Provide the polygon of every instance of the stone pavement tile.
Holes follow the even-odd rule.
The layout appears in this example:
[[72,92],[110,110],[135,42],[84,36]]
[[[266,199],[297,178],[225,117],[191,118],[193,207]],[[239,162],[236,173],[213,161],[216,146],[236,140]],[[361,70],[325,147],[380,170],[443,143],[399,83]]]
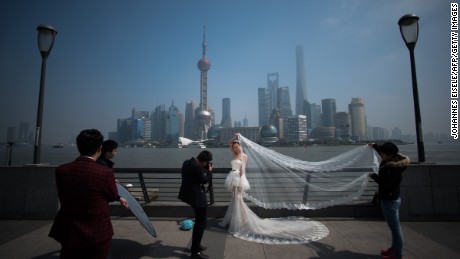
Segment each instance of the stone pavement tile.
[[[16,259],[32,258],[37,259],[58,258],[60,249],[60,244],[53,239],[49,238],[48,234],[51,227],[51,221],[49,224],[37,229],[33,229],[28,233],[14,239],[9,242],[5,243],[0,246],[0,258]],[[27,225],[27,222],[21,222],[25,225]],[[33,225],[37,223],[35,223],[28,223]]]
[[[265,250],[264,249],[264,245],[262,244],[251,242],[236,238],[230,235],[227,236],[225,249],[223,258],[227,258],[231,259],[236,258],[266,258]],[[282,256],[278,258],[283,258]]]
[[[391,239],[388,227],[384,221],[374,220],[345,219],[339,220],[325,220],[317,219],[324,223],[329,229],[329,236],[321,240],[303,245],[268,245],[245,241],[229,235],[225,229],[218,226],[218,220],[209,220],[207,229],[203,238],[203,245],[208,246],[207,254],[214,258],[253,258],[257,259],[266,258],[270,259],[281,258],[295,259],[299,258],[330,259],[348,258],[355,259],[380,259],[379,251],[390,243]],[[192,231],[179,231],[179,221],[175,219],[155,219],[151,220],[158,234],[158,238],[154,238],[134,219],[112,219],[115,233],[113,238],[112,259],[167,258],[189,258]],[[405,259],[420,258],[460,258],[460,222],[403,222],[402,227],[405,238],[404,255]],[[61,246],[55,241],[47,236],[52,222],[24,221],[0,221],[0,230],[7,230],[12,233],[0,232],[0,238],[5,241],[0,244],[0,258],[17,259],[29,258],[40,259],[58,259]],[[8,242],[7,237],[11,238]]]
[[291,259],[302,258],[310,258],[316,255],[314,251],[310,249],[309,244],[286,245],[278,244],[280,245],[268,245],[264,244],[263,246],[265,254],[264,258],[271,259],[287,258]]
[[151,220],[157,234],[157,238],[152,237],[142,226],[136,219],[132,220],[118,220],[112,221],[113,223],[115,234],[113,238],[111,257],[113,259],[121,259],[156,258],[188,258],[188,249],[186,249],[188,243],[191,238],[191,232],[179,230],[179,227],[176,221],[170,220]]
[[18,220],[0,220],[0,227],[1,231],[0,240],[0,245],[10,241],[16,238],[47,225],[51,223],[49,220],[45,221],[45,220],[24,221]]
[[321,240],[309,244],[309,247],[314,250],[317,256],[307,257],[308,258],[324,258],[328,259],[351,258],[361,259],[368,258],[372,258],[377,259],[382,257],[379,254],[380,245],[378,244],[380,237],[374,234],[368,235],[376,228],[373,221],[369,222],[365,222],[345,219],[346,220],[332,221],[322,221],[329,229],[329,236]]
[[405,241],[404,246],[404,258],[460,258],[460,222],[403,222],[402,224],[404,237]]
[[[224,253],[226,246],[227,237],[228,237],[227,229],[220,226],[217,224],[222,220],[218,219],[212,219],[208,221],[207,228],[203,236],[202,245],[206,246],[209,248],[204,252],[212,258],[224,258]],[[191,238],[190,240],[190,246],[191,244]]]

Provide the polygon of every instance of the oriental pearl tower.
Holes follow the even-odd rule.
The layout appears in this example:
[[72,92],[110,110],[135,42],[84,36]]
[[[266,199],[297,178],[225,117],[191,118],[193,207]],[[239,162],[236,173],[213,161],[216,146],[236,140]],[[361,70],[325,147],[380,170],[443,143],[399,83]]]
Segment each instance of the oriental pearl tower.
[[200,72],[200,100],[199,109],[197,109],[196,117],[202,130],[199,130],[201,139],[206,139],[207,133],[208,128],[210,127],[211,115],[208,109],[208,100],[207,93],[208,95],[207,72],[211,68],[211,63],[206,57],[206,35],[205,31],[206,27],[205,25],[204,28],[202,48],[202,58],[198,61],[197,65]]

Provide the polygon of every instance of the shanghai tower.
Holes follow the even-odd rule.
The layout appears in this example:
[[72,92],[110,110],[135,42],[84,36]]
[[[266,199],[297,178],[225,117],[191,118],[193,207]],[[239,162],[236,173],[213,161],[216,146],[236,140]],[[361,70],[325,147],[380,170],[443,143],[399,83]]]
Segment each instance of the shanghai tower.
[[304,100],[306,100],[306,89],[305,74],[304,57],[303,46],[301,45],[297,45],[296,48],[296,94],[295,113],[296,115],[300,115],[304,114],[303,107]]

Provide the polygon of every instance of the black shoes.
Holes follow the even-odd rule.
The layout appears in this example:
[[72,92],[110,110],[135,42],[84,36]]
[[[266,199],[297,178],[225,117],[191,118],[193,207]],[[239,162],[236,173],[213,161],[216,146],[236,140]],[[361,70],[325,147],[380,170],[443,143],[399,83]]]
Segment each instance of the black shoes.
[[209,256],[204,254],[200,252],[196,253],[193,253],[190,258],[197,259],[205,259],[209,258]]

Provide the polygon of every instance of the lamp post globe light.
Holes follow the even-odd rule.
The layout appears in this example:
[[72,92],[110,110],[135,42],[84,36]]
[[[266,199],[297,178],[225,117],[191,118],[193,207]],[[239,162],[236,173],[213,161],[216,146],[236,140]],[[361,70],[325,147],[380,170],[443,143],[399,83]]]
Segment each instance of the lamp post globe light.
[[425,156],[423,139],[421,117],[420,112],[420,108],[418,94],[418,90],[415,65],[414,50],[418,37],[419,27],[418,23],[419,17],[414,14],[407,14],[399,19],[398,23],[402,37],[405,43],[409,50],[410,54],[411,70],[412,78],[413,94],[415,115],[416,129],[417,140],[418,158],[419,162],[425,162]]
[[38,45],[40,53],[42,58],[41,75],[40,82],[39,99],[38,103],[37,116],[35,137],[34,150],[34,157],[33,164],[40,164],[41,150],[41,135],[42,123],[43,107],[43,103],[45,83],[46,61],[52,49],[57,31],[51,26],[46,24],[42,24],[37,27],[38,35]]

